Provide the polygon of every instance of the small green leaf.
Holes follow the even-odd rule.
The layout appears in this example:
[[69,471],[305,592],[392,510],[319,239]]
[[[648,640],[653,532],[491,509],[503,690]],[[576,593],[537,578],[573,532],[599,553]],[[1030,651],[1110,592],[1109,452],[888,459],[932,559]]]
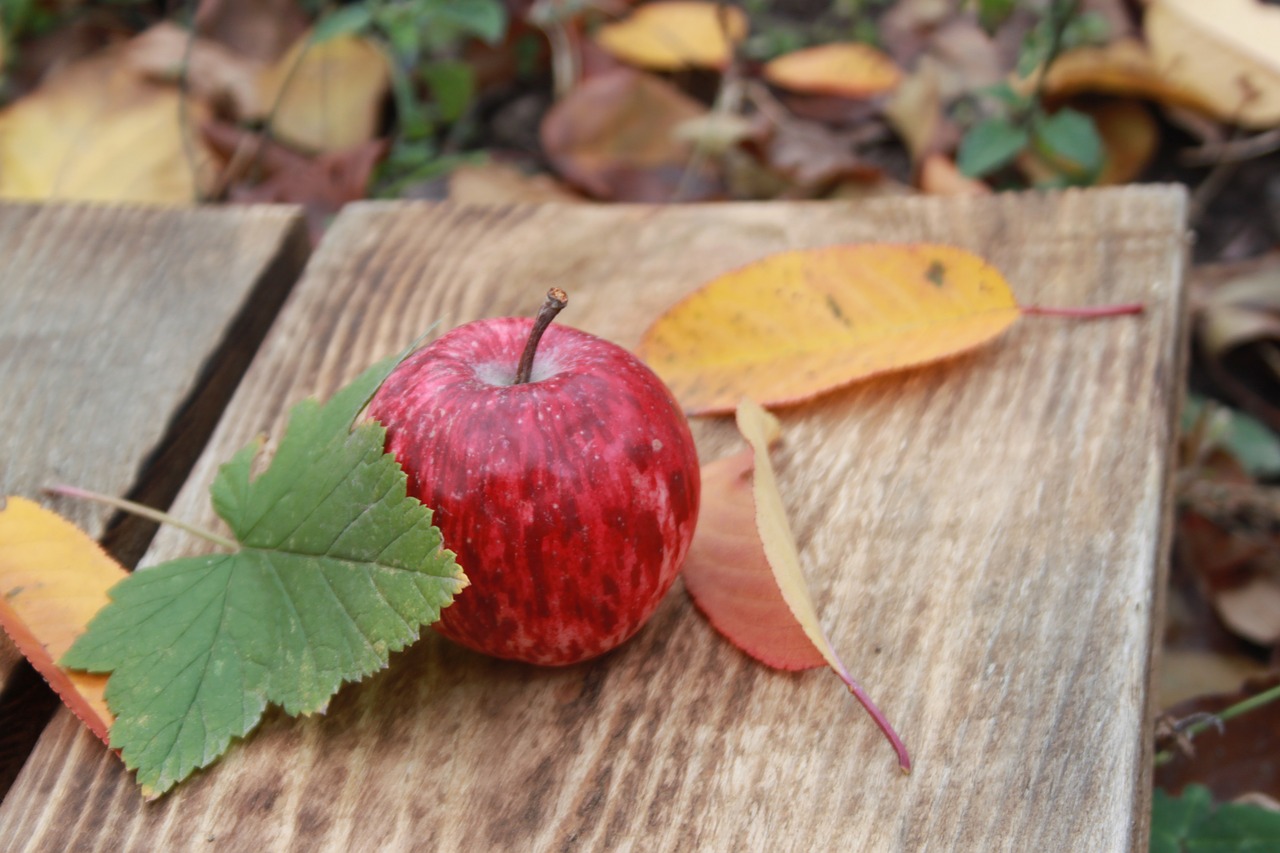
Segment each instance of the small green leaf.
[[429,86],[436,105],[438,116],[442,121],[449,123],[458,120],[466,111],[470,105],[475,93],[475,74],[468,64],[458,61],[440,61],[429,64],[422,69],[422,73]]
[[1010,163],[1028,145],[1028,133],[1025,128],[1018,127],[1002,116],[983,120],[970,129],[961,142],[957,156],[957,165],[964,174],[970,177],[982,177]]
[[296,405],[268,469],[255,478],[251,472],[259,445],[246,446],[221,468],[211,489],[214,508],[230,527],[241,547],[233,553],[181,559],[138,571],[112,589],[110,601],[62,659],[66,666],[111,674],[105,697],[117,718],[109,737],[146,793],[161,793],[222,754],[233,738],[246,736],[271,702],[296,715],[321,711],[342,683],[362,678],[388,665],[388,656],[416,639],[421,627],[432,623],[468,582],[431,522],[431,511],[406,494],[407,478],[393,457],[383,451],[385,430],[375,422],[352,424],[398,360],[389,358],[373,366],[324,405],[308,399]]
[[1208,439],[1211,443],[1225,448],[1251,476],[1270,477],[1280,475],[1280,438],[1263,423],[1244,413],[1209,401],[1195,394],[1189,394],[1182,411],[1182,429],[1190,433],[1208,406]]
[[1280,849],[1280,814],[1256,806],[1239,804],[1225,804],[1215,808],[1209,791],[1201,785],[1189,785],[1178,798],[1157,789],[1154,793],[1150,842],[1150,853],[1263,853]]
[[425,16],[434,22],[446,23],[464,34],[477,37],[491,44],[495,44],[502,40],[506,32],[507,22],[506,6],[499,0],[431,0],[424,4],[429,10]]
[[1032,142],[1037,152],[1051,165],[1069,177],[1088,183],[1095,178],[1103,166],[1105,153],[1101,138],[1093,121],[1089,116],[1068,108],[1064,108],[1049,116],[1038,115],[1032,124]]
[[314,43],[320,43],[342,35],[351,35],[358,34],[368,29],[373,20],[371,10],[364,3],[342,7],[322,18],[314,29],[311,38]]

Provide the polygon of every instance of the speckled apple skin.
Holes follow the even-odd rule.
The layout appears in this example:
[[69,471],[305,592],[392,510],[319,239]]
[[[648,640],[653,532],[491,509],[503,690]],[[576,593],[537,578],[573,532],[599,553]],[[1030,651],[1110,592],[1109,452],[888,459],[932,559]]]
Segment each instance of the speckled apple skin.
[[533,321],[524,317],[477,321],[455,329],[410,357],[396,369],[372,400],[368,412],[387,427],[387,446],[408,474],[409,492],[435,511],[434,520],[472,583],[443,613],[435,628],[448,637],[481,653],[544,665],[566,665],[604,654],[634,635],[653,613],[675,579],[693,537],[699,507],[700,479],[696,449],[685,418],[666,386],[641,362],[619,346],[572,328],[553,324],[541,339],[530,383],[510,384]]

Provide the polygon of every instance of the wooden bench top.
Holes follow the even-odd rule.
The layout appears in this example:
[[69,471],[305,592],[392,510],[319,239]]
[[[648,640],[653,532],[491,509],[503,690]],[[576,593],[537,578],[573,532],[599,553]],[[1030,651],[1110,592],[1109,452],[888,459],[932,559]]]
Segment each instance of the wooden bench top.
[[[60,482],[165,507],[173,499],[310,251],[298,209],[274,207],[180,211],[121,207],[0,203],[0,494],[39,498],[42,487]],[[31,688],[50,696],[0,631],[0,689],[6,689],[4,709],[41,719],[0,719],[0,791],[6,790],[23,756],[13,738],[32,740],[19,732],[48,718],[48,702],[26,703]],[[117,517],[112,510],[83,501],[48,501],[131,566],[142,554],[155,526]]]
[[[574,850],[1104,850],[1145,849],[1150,798],[1150,678],[1168,545],[1171,449],[1183,364],[1184,194],[1172,187],[1131,187],[1118,190],[846,203],[471,208],[409,203],[355,204],[341,213],[263,344],[173,507],[178,516],[216,526],[206,492],[217,466],[258,433],[279,434],[288,406],[309,395],[327,396],[375,359],[400,350],[437,319],[441,331],[477,317],[531,312],[551,284],[572,294],[563,321],[631,346],[663,308],[710,277],[775,251],[840,242],[934,240],[970,248],[998,266],[1023,304],[1074,305],[1145,301],[1145,315],[1091,322],[1024,317],[996,344],[947,363],[873,381],[783,413],[784,441],[774,458],[818,611],[831,642],[908,741],[916,769],[903,777],[878,732],[829,671],[783,674],[756,665],[713,632],[678,584],[641,635],[603,659],[555,671],[484,659],[429,633],[381,674],[337,694],[325,715],[297,721],[272,713],[252,738],[157,802],[145,803],[121,763],[64,711],[50,724],[0,809],[0,835],[20,849]],[[699,419],[694,428],[704,462],[739,445],[730,421]],[[200,552],[202,545],[175,531],[160,531],[143,562]]]

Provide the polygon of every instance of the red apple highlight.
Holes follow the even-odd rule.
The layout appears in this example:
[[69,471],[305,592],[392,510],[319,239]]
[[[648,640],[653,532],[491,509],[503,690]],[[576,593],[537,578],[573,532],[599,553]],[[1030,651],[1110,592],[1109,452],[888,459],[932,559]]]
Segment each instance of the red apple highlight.
[[434,521],[472,583],[444,612],[435,628],[458,643],[491,655],[546,665],[567,665],[609,652],[637,632],[672,585],[692,540],[699,506],[700,483],[697,453],[683,413],[663,382],[631,353],[603,339],[549,321],[564,303],[564,293],[554,288],[537,320],[504,317],[461,325],[405,360],[370,402],[369,413],[387,427],[387,445],[408,475],[409,493],[434,510]]

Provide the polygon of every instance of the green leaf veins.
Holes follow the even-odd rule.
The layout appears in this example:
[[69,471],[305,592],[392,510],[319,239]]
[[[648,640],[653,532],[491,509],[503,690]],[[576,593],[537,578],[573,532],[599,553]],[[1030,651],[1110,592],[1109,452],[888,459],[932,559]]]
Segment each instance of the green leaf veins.
[[431,522],[431,511],[406,494],[407,479],[392,455],[383,452],[385,429],[373,422],[351,425],[398,360],[392,357],[373,366],[324,405],[310,399],[295,405],[271,465],[255,479],[250,470],[260,448],[256,443],[243,449],[221,468],[211,488],[213,506],[241,544],[236,552],[180,559],[138,571],[112,589],[110,601],[62,659],[65,666],[111,674],[105,696],[117,718],[109,737],[147,794],[159,794],[223,754],[233,738],[245,736],[257,725],[269,703],[295,715],[322,711],[343,682],[358,680],[387,666],[389,654],[410,644],[468,582]]

